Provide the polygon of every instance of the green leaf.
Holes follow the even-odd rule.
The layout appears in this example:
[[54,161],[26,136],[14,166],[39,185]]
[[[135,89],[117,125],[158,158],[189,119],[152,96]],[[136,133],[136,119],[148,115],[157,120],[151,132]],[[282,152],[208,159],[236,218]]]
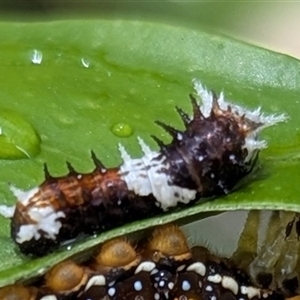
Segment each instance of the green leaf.
[[29,158],[38,154],[40,149],[40,138],[30,124],[21,116],[13,111],[6,109],[1,108],[0,115],[1,132],[0,137],[0,159],[16,159]]
[[[209,87],[217,91],[224,90],[226,96],[234,102],[254,109],[259,105],[267,113],[286,113],[290,118],[287,123],[265,130],[262,135],[268,141],[269,147],[261,153],[259,168],[233,192],[226,196],[163,216],[127,225],[96,237],[91,237],[77,243],[70,249],[61,249],[55,253],[39,259],[32,259],[21,256],[10,237],[9,220],[0,218],[0,286],[43,273],[49,266],[70,256],[90,248],[111,237],[190,216],[200,218],[199,213],[243,209],[271,209],[300,210],[299,192],[300,162],[300,136],[298,115],[300,94],[300,65],[297,60],[223,37],[219,37],[193,30],[161,24],[126,21],[66,21],[47,23],[31,23],[25,24],[1,23],[0,40],[1,81],[0,98],[0,109],[9,109],[25,118],[41,138],[40,151],[36,157],[22,160],[0,160],[0,203],[12,205],[16,202],[9,190],[9,183],[26,190],[37,185],[43,180],[42,164],[46,161],[52,174],[56,176],[66,174],[65,160],[70,161],[79,172],[89,172],[93,168],[89,152],[92,148],[109,168],[122,163],[116,148],[120,141],[134,157],[142,156],[135,137],[140,136],[152,147],[156,148],[149,136],[153,134],[169,142],[168,138],[153,122],[158,119],[182,129],[179,118],[174,109],[175,104],[191,112],[188,95],[192,90],[191,80],[196,77]],[[38,57],[32,62],[33,56],[42,52],[42,61],[38,64]],[[20,135],[29,133],[20,131]]]

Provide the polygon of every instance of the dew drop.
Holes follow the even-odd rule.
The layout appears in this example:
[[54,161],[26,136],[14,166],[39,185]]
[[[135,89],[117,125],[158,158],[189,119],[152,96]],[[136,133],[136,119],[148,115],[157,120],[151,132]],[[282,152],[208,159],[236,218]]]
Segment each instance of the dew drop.
[[43,56],[42,52],[35,49],[34,48],[31,58],[31,60],[33,64],[37,64],[40,65],[42,61],[43,57]]
[[16,112],[8,109],[0,109],[0,159],[19,159],[30,158],[37,155],[40,150],[40,144],[41,140],[35,129],[33,127],[24,117],[20,115]]
[[88,60],[85,58],[81,58],[81,65],[82,63],[83,67],[88,68],[90,67],[90,63],[89,60]]
[[113,134],[119,137],[128,137],[132,135],[134,131],[132,127],[129,124],[121,122],[117,122],[119,123],[115,123],[111,128],[111,130]]

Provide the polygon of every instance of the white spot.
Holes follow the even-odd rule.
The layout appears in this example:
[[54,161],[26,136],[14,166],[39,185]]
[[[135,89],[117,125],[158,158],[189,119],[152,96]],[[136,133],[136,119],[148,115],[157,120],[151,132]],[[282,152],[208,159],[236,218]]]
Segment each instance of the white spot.
[[199,281],[198,284],[201,289],[202,287],[202,283],[203,282]]
[[145,143],[143,139],[138,136],[137,139],[140,146],[142,150],[142,151],[145,155],[150,154],[151,154],[152,151],[151,150],[147,144]]
[[232,155],[229,155],[229,159],[234,162],[236,161],[236,158],[234,154],[230,154]]
[[38,193],[39,189],[40,188],[36,187],[30,190],[26,191],[21,190],[17,188],[12,185],[10,185],[10,189],[11,191],[17,199],[18,201],[22,203],[22,205],[27,206],[29,202],[34,196],[34,195]]
[[17,243],[22,243],[26,241],[30,241],[33,238],[37,240],[41,237],[41,232],[43,232],[44,236],[49,239],[55,239],[56,235],[58,234],[60,229],[62,225],[59,219],[65,217],[65,214],[61,211],[56,212],[52,206],[48,206],[46,207],[33,207],[28,210],[28,215],[34,223],[30,224],[21,225],[17,234],[16,239]]
[[161,280],[161,282],[160,280],[158,286],[162,288],[165,286],[165,281]]
[[157,293],[154,294],[154,299],[157,300],[161,299],[160,298],[160,295]]
[[0,215],[1,215],[6,218],[12,218],[14,214],[15,210],[15,208],[17,207],[13,206],[0,205]]
[[104,276],[102,275],[98,275],[91,277],[91,278],[86,285],[84,291],[87,291],[90,287],[95,286],[105,286],[106,282],[106,280]]
[[147,261],[140,263],[138,267],[136,268],[135,273],[136,274],[142,271],[149,272],[150,272],[155,269],[156,266],[155,263],[154,263],[150,261]]
[[252,287],[241,286],[241,293],[245,295],[247,295],[248,298],[251,299],[256,296],[257,296],[259,299],[261,295],[260,294],[260,290],[256,288]]
[[213,173],[212,172],[210,176],[212,179],[215,178],[215,174]]
[[154,274],[158,273],[158,269],[154,268],[150,273],[150,275],[154,275]]
[[180,266],[179,266],[176,271],[179,272],[183,271],[185,269],[186,265],[185,264]]
[[141,291],[143,287],[141,281],[135,281],[134,284],[134,289],[137,291]]
[[273,292],[271,291],[267,291],[269,292],[264,292],[262,296],[263,298],[267,298],[271,295],[272,295]]
[[203,161],[204,157],[205,156],[201,155],[198,157],[198,159],[200,162]]
[[171,291],[174,287],[174,283],[173,282],[169,282],[168,285],[168,287]]
[[218,274],[214,274],[216,275],[211,275],[207,277],[207,280],[214,283],[220,283],[222,281],[222,277]]
[[190,283],[186,280],[185,279],[182,283],[182,287],[181,287],[183,291],[188,291],[192,288],[191,287]]
[[217,300],[216,296],[212,296],[211,295],[210,300]]
[[119,205],[121,205],[122,201],[120,200],[118,200],[117,203]]
[[43,57],[43,56],[42,52],[35,49],[34,48],[32,55],[31,60],[33,64],[37,64],[40,65],[42,61]]
[[178,141],[181,141],[183,139],[183,135],[180,133],[178,133],[176,137]]
[[223,276],[222,281],[222,287],[226,289],[228,289],[233,292],[233,294],[237,295],[238,293],[238,291],[239,287],[237,282],[231,277],[227,276]]
[[77,177],[78,181],[79,180],[82,178],[82,174],[78,174]]
[[118,146],[121,157],[124,163],[127,163],[125,162],[131,161],[131,157],[130,156],[125,149],[123,145],[119,143]]
[[213,290],[212,286],[208,285],[209,286],[206,286],[205,290],[209,292],[213,291]]
[[114,288],[109,288],[108,291],[109,296],[113,297],[115,295],[116,291],[116,289]]
[[193,271],[202,276],[205,276],[206,270],[206,268],[204,264],[200,262],[198,262],[191,264],[187,269],[187,271]]
[[110,287],[114,285],[115,285],[116,281],[117,280],[114,280],[110,282],[109,281],[108,286],[110,286]]
[[57,297],[54,295],[48,295],[44,296],[41,298],[39,299],[42,300],[57,300]]
[[90,63],[87,59],[83,58],[81,58],[81,62],[83,66],[83,67],[88,68],[89,68],[90,64]]

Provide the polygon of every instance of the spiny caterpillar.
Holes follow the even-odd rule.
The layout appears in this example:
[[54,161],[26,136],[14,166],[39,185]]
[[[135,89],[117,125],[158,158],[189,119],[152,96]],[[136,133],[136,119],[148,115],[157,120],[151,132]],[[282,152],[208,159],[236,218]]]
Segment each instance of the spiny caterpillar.
[[5,300],[9,299],[24,300],[68,300],[72,299],[87,300],[181,300],[285,300],[296,300],[297,298],[286,298],[281,292],[268,289],[262,289],[254,286],[247,274],[231,265],[229,261],[218,258],[208,253],[204,254],[189,248],[184,234],[176,225],[166,225],[155,229],[151,238],[141,249],[137,249],[127,240],[119,238],[106,242],[102,247],[99,254],[91,261],[81,266],[72,261],[65,261],[55,266],[47,273],[42,281],[33,286],[14,285],[0,289],[0,298]]
[[194,82],[197,94],[203,101],[200,107],[193,95],[190,96],[193,110],[193,114],[191,118],[179,108],[176,108],[185,126],[185,130],[181,131],[161,122],[156,122],[172,136],[171,144],[166,144],[154,137],[160,147],[160,151],[153,151],[139,138],[139,143],[144,154],[141,158],[133,159],[127,154],[123,146],[118,145],[124,163],[118,167],[109,169],[105,168],[92,152],[92,158],[96,167],[90,174],[78,174],[69,163],[69,175],[55,178],[51,176],[45,166],[45,181],[39,186],[25,192],[11,186],[12,191],[18,200],[12,216],[11,227],[11,236],[24,254],[40,256],[56,249],[61,243],[74,238],[80,233],[92,234],[99,233],[127,222],[160,214],[179,205],[191,203],[196,200],[226,194],[247,174],[253,169],[260,150],[266,147],[266,142],[258,139],[258,133],[264,128],[286,120],[285,115],[265,116],[260,110],[250,111],[236,105],[228,104],[224,99],[223,92],[218,97],[214,92],[205,90],[200,83]]

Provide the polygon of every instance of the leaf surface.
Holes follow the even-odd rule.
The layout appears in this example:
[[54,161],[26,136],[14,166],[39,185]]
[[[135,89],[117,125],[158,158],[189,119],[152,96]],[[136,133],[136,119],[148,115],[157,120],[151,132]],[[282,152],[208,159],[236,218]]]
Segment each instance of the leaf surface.
[[[97,236],[87,238],[78,242],[70,248],[65,247],[50,255],[39,259],[31,259],[20,255],[10,237],[9,220],[0,217],[0,286],[41,274],[53,264],[70,256],[87,250],[109,238],[186,217],[205,217],[204,212],[245,209],[279,209],[300,211],[299,191],[300,165],[300,136],[299,115],[300,83],[299,62],[292,58],[225,38],[189,29],[154,23],[127,21],[68,21],[41,23],[1,23],[0,43],[0,114],[8,109],[18,115],[30,126],[15,133],[32,138],[33,157],[21,159],[12,155],[7,159],[8,146],[0,138],[0,146],[6,154],[0,162],[0,203],[12,205],[16,202],[9,190],[9,183],[26,190],[43,182],[42,164],[46,161],[53,176],[60,176],[67,173],[66,159],[80,172],[90,172],[93,167],[89,152],[93,149],[106,166],[112,167],[122,163],[116,145],[121,142],[133,157],[141,157],[136,137],[141,136],[153,149],[158,149],[149,136],[153,134],[166,141],[170,141],[169,137],[153,123],[156,119],[182,129],[182,125],[174,109],[176,105],[191,113],[188,94],[193,91],[191,81],[195,77],[217,92],[223,91],[232,102],[254,109],[261,105],[264,112],[277,114],[286,113],[289,117],[288,122],[265,130],[261,136],[268,141],[269,148],[261,152],[258,168],[234,191],[226,196],[163,216],[133,223]],[[43,55],[37,59],[37,52]]]

